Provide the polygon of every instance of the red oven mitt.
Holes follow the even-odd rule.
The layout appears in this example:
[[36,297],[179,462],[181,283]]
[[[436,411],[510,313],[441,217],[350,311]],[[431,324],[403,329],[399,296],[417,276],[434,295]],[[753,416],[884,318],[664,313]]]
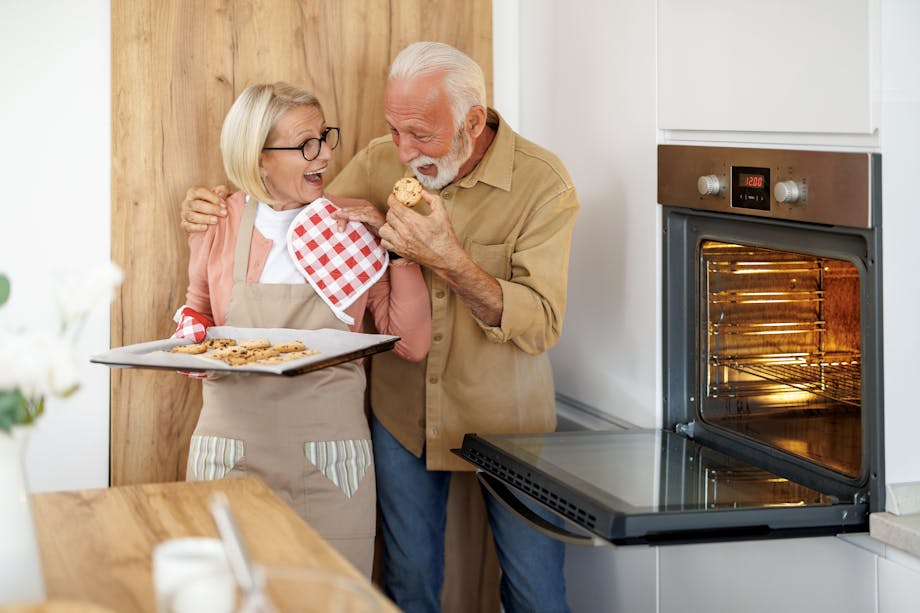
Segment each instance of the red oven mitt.
[[338,220],[332,216],[338,209],[330,200],[321,197],[308,205],[296,217],[288,230],[287,239],[289,251],[295,266],[338,318],[350,326],[355,321],[344,311],[377,281],[385,272],[389,259],[378,238],[360,222],[349,222],[344,231],[338,231]]
[[[214,322],[208,317],[183,304],[174,314],[173,319],[177,324],[177,329],[171,338],[182,339],[189,339],[196,343],[205,341],[207,328],[214,326]],[[208,378],[208,372],[199,372],[177,371],[178,373],[190,378],[204,379]]]

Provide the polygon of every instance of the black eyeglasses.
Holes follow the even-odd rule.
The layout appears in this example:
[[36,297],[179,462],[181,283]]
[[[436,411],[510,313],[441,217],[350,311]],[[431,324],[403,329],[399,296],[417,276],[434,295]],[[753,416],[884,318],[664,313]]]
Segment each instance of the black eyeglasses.
[[318,138],[310,138],[304,141],[301,145],[294,147],[264,147],[263,150],[297,150],[301,151],[305,160],[310,161],[314,160],[320,153],[323,141],[332,150],[336,148],[339,143],[339,127],[328,127],[323,130],[322,135]]

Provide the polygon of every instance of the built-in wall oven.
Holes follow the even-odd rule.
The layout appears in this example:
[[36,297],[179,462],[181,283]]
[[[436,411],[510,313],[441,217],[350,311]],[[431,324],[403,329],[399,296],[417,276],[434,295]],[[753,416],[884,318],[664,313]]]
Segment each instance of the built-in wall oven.
[[[867,153],[664,145],[658,149],[658,200],[662,211],[663,375],[662,430],[588,431],[525,435],[468,434],[457,453],[477,466],[486,485],[541,528],[579,543],[600,537],[615,544],[650,543],[828,534],[867,530],[869,512],[883,509],[880,155]],[[511,489],[526,494],[587,531],[590,536],[557,530],[532,514],[511,495]]]

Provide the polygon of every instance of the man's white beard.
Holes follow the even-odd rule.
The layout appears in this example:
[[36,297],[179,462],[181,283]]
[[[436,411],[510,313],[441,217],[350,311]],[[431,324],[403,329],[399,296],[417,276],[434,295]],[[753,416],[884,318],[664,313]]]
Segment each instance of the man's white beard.
[[[420,156],[408,163],[415,172],[415,176],[426,190],[433,191],[440,190],[450,184],[457,176],[461,167],[470,157],[473,151],[473,141],[468,131],[461,127],[456,134],[453,140],[450,153],[437,159],[427,156]],[[419,173],[418,168],[430,164],[434,165],[437,169],[437,173],[434,177]]]

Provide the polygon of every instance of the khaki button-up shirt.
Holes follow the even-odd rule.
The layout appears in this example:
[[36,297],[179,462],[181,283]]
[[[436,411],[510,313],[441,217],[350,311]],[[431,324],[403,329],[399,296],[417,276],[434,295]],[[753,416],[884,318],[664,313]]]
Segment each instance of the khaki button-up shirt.
[[[552,370],[545,352],[559,340],[566,304],[567,271],[572,231],[579,206],[574,186],[564,166],[553,154],[515,134],[494,110],[489,109],[489,122],[498,132],[484,157],[470,174],[439,192],[459,240],[474,262],[498,280],[504,296],[501,325],[493,327],[481,323],[441,278],[424,269],[424,276],[430,292],[432,315],[432,345],[426,361],[411,363],[389,353],[375,355],[372,364],[370,401],[375,415],[403,446],[420,458],[424,450],[428,469],[471,470],[472,466],[449,452],[461,445],[464,434],[552,432],[556,423]],[[329,187],[331,194],[367,199],[383,210],[395,180],[412,173],[399,161],[396,148],[389,136],[376,139],[350,161]],[[428,205],[423,201],[416,209],[427,214]]]

